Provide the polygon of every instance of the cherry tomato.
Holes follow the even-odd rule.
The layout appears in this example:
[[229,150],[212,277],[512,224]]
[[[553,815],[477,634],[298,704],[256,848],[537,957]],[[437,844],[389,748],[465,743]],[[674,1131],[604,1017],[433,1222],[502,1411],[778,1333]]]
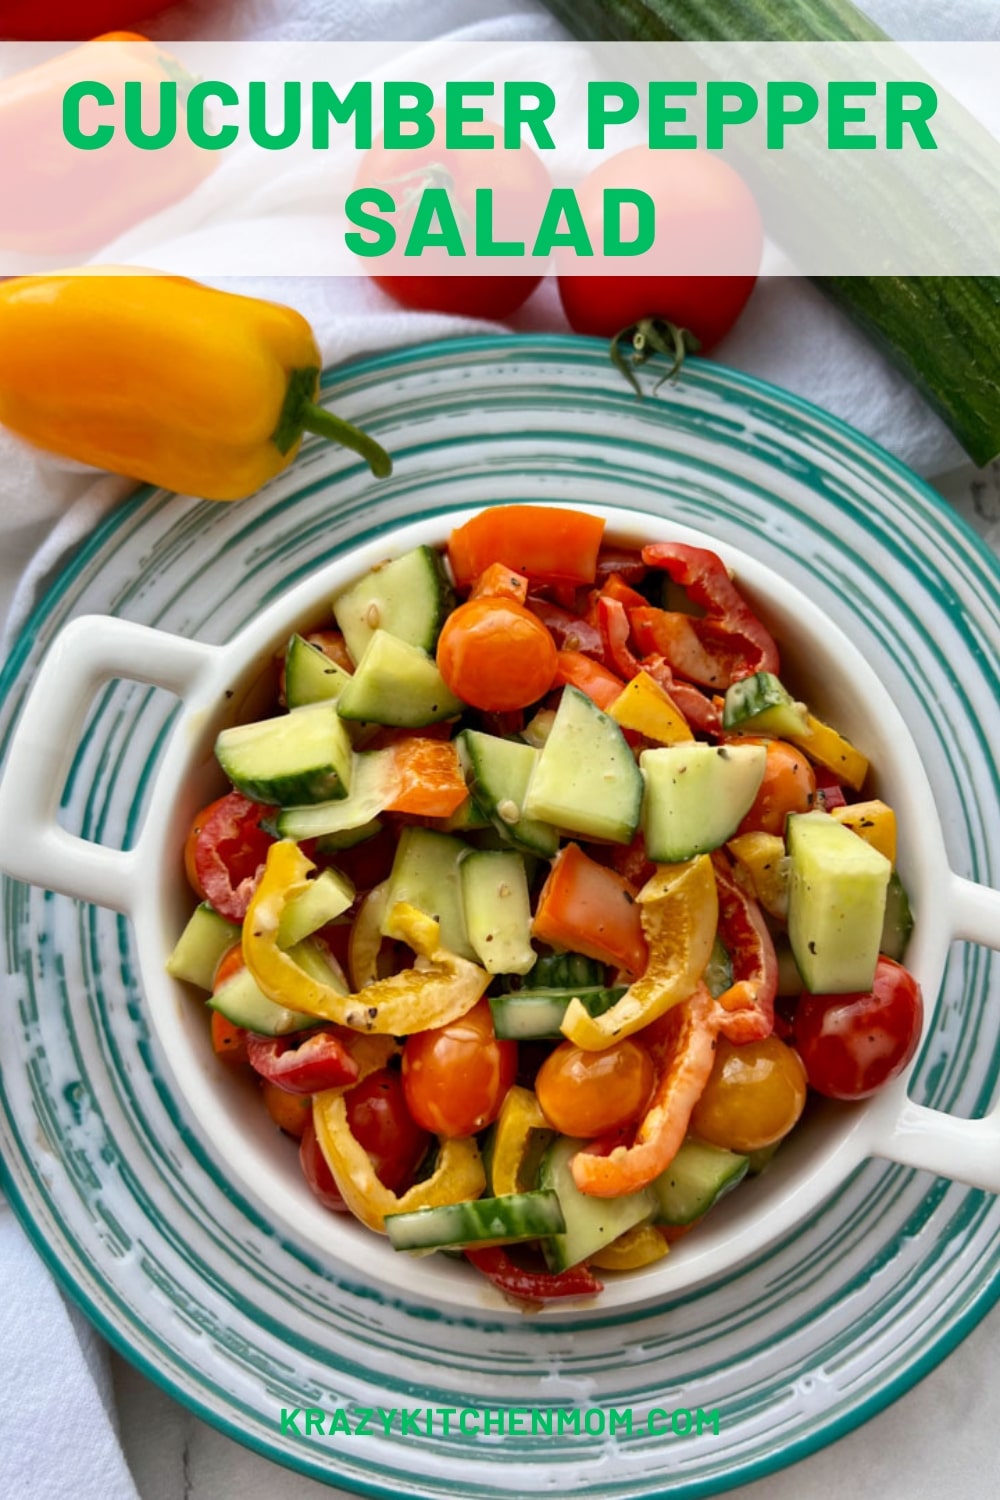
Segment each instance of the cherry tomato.
[[234,791],[212,803],[197,814],[187,838],[184,854],[185,866],[190,884],[201,898],[209,901],[219,914],[231,921],[242,922],[263,869],[273,838],[259,826],[261,819],[274,810],[254,802]]
[[[377,1176],[390,1191],[398,1193],[409,1185],[431,1142],[431,1135],[415,1122],[407,1107],[402,1080],[398,1071],[387,1068],[373,1073],[352,1088],[346,1096],[348,1122],[355,1137],[368,1153]],[[300,1158],[306,1180],[320,1201],[336,1211],[347,1211],[332,1174],[320,1148],[310,1119],[303,1133]]]
[[265,1107],[272,1120],[286,1133],[300,1140],[311,1119],[311,1097],[293,1094],[273,1083],[262,1079],[261,1090]]
[[691,1115],[691,1131],[709,1143],[741,1153],[757,1150],[783,1139],[798,1121],[805,1103],[807,1088],[806,1069],[793,1049],[773,1035],[759,1041],[737,1046],[719,1037],[712,1073]]
[[437,647],[437,665],[449,689],[466,703],[483,710],[501,712],[522,708],[538,701],[552,685],[557,665],[557,648],[549,631],[537,616],[514,600],[484,596],[461,605],[450,614],[441,631]]
[[390,194],[397,210],[385,216],[396,230],[396,245],[386,253],[363,261],[372,278],[399,303],[409,308],[497,320],[508,317],[528,299],[542,277],[492,275],[496,260],[481,260],[485,274],[457,274],[457,263],[445,247],[425,248],[418,263],[440,274],[406,274],[414,264],[404,253],[425,188],[446,189],[462,235],[467,265],[475,262],[476,189],[492,190],[494,232],[507,240],[522,241],[530,252],[551,185],[548,172],[535,152],[525,144],[515,151],[503,150],[502,127],[486,120],[466,131],[495,138],[494,149],[450,149],[445,146],[445,114],[435,110],[430,116],[436,126],[434,140],[425,148],[387,149],[381,133],[360,166],[354,185],[356,189],[380,189]]
[[872,992],[828,995],[802,994],[796,1009],[793,1024],[795,1046],[801,1055],[811,1088],[829,1097],[846,1100],[868,1097],[901,1071],[913,1057],[921,1034],[923,1015],[922,993],[918,982],[902,965],[885,956],[879,957]]
[[489,1004],[484,998],[464,1016],[446,1026],[410,1035],[404,1046],[402,1075],[406,1101],[413,1119],[426,1130],[445,1137],[464,1137],[482,1130],[496,1118],[517,1071],[517,1043],[496,1040]]
[[[604,192],[616,188],[642,189],[654,199],[656,210],[656,247],[630,261],[627,275],[619,258],[610,262],[614,275],[575,275],[563,269],[558,276],[559,295],[567,317],[575,332],[611,338],[649,317],[668,321],[695,334],[703,353],[717,343],[734,325],[754,288],[762,247],[762,230],[756,203],[744,182],[723,160],[701,151],[656,151],[640,145],[617,154],[599,165],[577,190],[577,199],[599,263],[604,231]],[[725,254],[725,265],[738,265],[746,274],[722,275],[663,274],[663,250],[680,237],[685,247],[685,261],[717,265],[720,246]]]
[[807,812],[816,805],[817,782],[813,769],[803,752],[793,745],[780,740],[766,741],[766,761],[763,779],[754,801],[738,828],[738,834],[757,831],[783,836],[787,814]]
[[213,1050],[216,1057],[227,1066],[241,1068],[249,1063],[247,1044],[247,1034],[244,1028],[237,1026],[217,1011],[211,1011],[211,1034]]
[[0,39],[9,40],[42,41],[85,40],[147,18],[169,6],[174,0],[87,0],[82,4],[77,0],[57,0],[41,6],[37,0],[5,0],[0,6]]
[[538,1072],[535,1085],[538,1101],[551,1125],[563,1135],[586,1138],[616,1130],[640,1117],[644,1111],[655,1081],[655,1071],[649,1053],[635,1040],[626,1038],[602,1051],[586,1052],[566,1040],[552,1051]]

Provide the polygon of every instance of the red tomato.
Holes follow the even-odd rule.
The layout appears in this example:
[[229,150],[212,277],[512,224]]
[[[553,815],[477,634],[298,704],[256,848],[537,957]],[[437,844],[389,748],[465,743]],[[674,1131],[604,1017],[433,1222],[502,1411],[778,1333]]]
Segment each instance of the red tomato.
[[640,1117],[646,1108],[655,1080],[655,1071],[649,1053],[636,1041],[627,1038],[601,1051],[587,1052],[567,1041],[556,1047],[541,1066],[534,1083],[538,1101],[550,1124],[563,1135],[586,1138],[617,1130]]
[[[373,1073],[347,1093],[347,1115],[352,1133],[368,1153],[379,1180],[391,1191],[397,1193],[408,1186],[431,1142],[431,1136],[414,1121],[407,1108],[401,1077],[397,1071],[386,1068]],[[335,1211],[347,1211],[332,1174],[320,1148],[311,1118],[302,1136],[300,1160],[307,1182],[320,1201]]]
[[404,1045],[402,1074],[406,1101],[413,1119],[427,1130],[446,1137],[469,1136],[487,1127],[496,1117],[517,1072],[517,1043],[496,1040],[489,1004],[484,998],[464,1016],[446,1026],[410,1035]]
[[[610,338],[648,318],[666,320],[695,334],[703,353],[717,343],[734,325],[754,288],[762,247],[762,232],[758,208],[746,184],[722,159],[700,151],[656,151],[640,145],[617,154],[598,166],[576,191],[579,204],[598,260],[604,236],[604,193],[606,189],[637,188],[651,195],[656,205],[656,248],[630,260],[608,259],[611,275],[575,275],[563,270],[558,277],[559,294],[567,317],[575,332]],[[736,265],[746,274],[664,274],[663,255],[681,237],[685,247],[685,263]],[[623,223],[623,237],[629,237],[628,225]]]
[[7,40],[56,41],[89,39],[144,19],[167,8],[175,0],[51,0],[43,6],[36,0],[0,0],[0,38]]
[[231,921],[242,922],[263,869],[273,837],[259,827],[261,819],[274,810],[253,802],[234,790],[200,811],[194,820],[185,845],[185,866],[190,883],[202,899],[208,900],[219,914]]
[[805,1065],[810,1086],[827,1097],[848,1100],[870,1096],[908,1064],[915,1052],[922,1028],[923,1010],[921,986],[903,966],[886,956],[879,957],[872,992],[831,995],[802,994],[798,1003],[793,1024],[795,1045]]
[[[529,253],[551,185],[547,170],[533,150],[524,144],[516,151],[503,150],[502,127],[486,120],[465,131],[493,137],[498,142],[493,149],[448,149],[445,145],[445,115],[432,110],[436,138],[423,148],[387,149],[381,133],[359,167],[354,189],[380,189],[390,193],[397,211],[386,216],[397,231],[394,249],[363,262],[374,280],[397,301],[409,308],[497,320],[508,317],[528,299],[542,277],[493,275],[497,259],[479,259],[486,274],[460,274],[458,267],[475,259],[475,226],[477,219],[476,189],[489,189],[493,196],[493,221],[496,237],[523,242]],[[415,262],[403,255],[425,188],[446,188],[458,223],[467,259],[458,263],[444,247],[426,248],[418,259],[421,266],[437,268],[439,275],[407,274]]]
[[513,599],[483,597],[463,603],[450,614],[440,633],[437,648],[437,665],[449,689],[466,703],[483,710],[501,712],[522,708],[538,701],[551,687],[557,668],[557,650],[550,632],[537,616]]
[[767,757],[763,779],[754,801],[738,828],[738,834],[756,831],[783,836],[787,814],[806,812],[815,807],[817,798],[816,776],[810,763],[802,751],[789,743],[779,740],[766,741]]

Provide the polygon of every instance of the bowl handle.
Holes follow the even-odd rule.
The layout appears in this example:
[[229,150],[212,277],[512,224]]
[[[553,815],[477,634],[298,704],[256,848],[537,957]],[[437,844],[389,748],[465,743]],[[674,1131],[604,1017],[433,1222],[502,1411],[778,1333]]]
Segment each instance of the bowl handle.
[[43,659],[13,735],[9,757],[0,784],[0,868],[17,879],[120,911],[127,911],[142,879],[137,850],[119,851],[68,833],[57,821],[60,799],[91,701],[103,684],[116,677],[162,687],[184,698],[217,657],[217,649],[116,617],[80,616],[64,627]]
[[[978,1119],[964,1119],[915,1103],[904,1097],[901,1109],[883,1121],[876,1115],[872,1153],[903,1164],[922,1168],[951,1179],[995,1193],[1000,1193],[1000,1100],[996,1101],[988,1114]],[[1000,891],[951,875],[952,936],[1000,950]]]

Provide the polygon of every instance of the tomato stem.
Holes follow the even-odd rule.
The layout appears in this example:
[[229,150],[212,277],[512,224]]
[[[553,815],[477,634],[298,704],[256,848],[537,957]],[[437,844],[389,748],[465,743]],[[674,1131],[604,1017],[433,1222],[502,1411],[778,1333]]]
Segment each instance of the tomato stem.
[[[632,386],[640,400],[643,394],[635,372],[636,368],[644,364],[655,354],[662,354],[671,361],[670,366],[653,387],[654,396],[665,381],[676,378],[687,356],[700,350],[700,342],[691,331],[663,318],[649,317],[627,326],[618,332],[611,341],[609,352],[612,362]],[[626,342],[630,352],[622,352]]]

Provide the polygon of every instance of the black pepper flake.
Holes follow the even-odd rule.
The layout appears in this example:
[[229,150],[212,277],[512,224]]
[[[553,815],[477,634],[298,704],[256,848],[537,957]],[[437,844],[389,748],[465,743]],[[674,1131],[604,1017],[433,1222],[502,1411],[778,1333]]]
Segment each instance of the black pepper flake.
[[816,945],[815,941],[810,940],[808,944],[808,949],[811,954],[815,955],[817,951]]
[[226,699],[231,699],[234,695],[234,690],[226,689],[224,694]]
[[378,1012],[377,1006],[369,1006],[367,1013],[370,1018],[374,1020],[377,1016]]

